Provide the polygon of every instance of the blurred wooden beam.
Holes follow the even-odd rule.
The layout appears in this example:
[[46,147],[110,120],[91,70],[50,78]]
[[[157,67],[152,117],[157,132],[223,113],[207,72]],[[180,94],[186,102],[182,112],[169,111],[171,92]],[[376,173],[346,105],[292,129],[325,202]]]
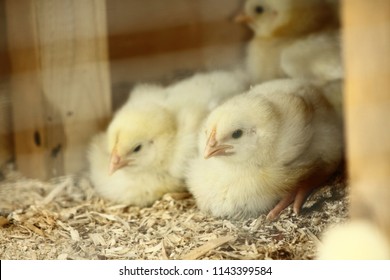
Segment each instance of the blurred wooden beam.
[[85,155],[88,142],[93,134],[104,128],[111,113],[107,42],[106,11],[105,0],[22,0],[18,1],[6,0],[6,13],[8,28],[8,39],[12,71],[12,89],[13,127],[15,135],[16,160],[18,169],[27,176],[43,179],[76,172],[85,167]]
[[205,48],[215,46],[224,46],[246,42],[249,38],[249,28],[226,20],[225,21],[199,22],[196,24],[184,25],[180,25],[164,28],[157,27],[156,29],[129,33],[109,34],[109,41],[111,46],[110,55],[110,60],[119,60],[137,57],[155,55],[175,52],[180,51],[192,50]]
[[346,69],[345,100],[348,169],[351,187],[351,217],[367,219],[379,226],[390,239],[390,0],[343,0],[344,49],[345,65]]
[[9,75],[10,69],[9,60],[7,52],[6,24],[5,15],[5,0],[0,0],[0,168],[6,163],[12,159],[13,153],[13,143],[11,129],[11,109],[9,87]]
[[132,85],[139,82],[157,82],[166,84],[187,76],[197,71],[202,71],[220,68],[233,68],[243,61],[246,42],[251,38],[252,32],[247,26],[235,23],[233,19],[237,13],[242,10],[243,0],[225,0],[222,5],[221,1],[198,0],[167,0],[161,1],[151,0],[135,1],[109,0],[107,4],[110,63],[113,87],[113,100],[114,108],[119,107],[127,97]]

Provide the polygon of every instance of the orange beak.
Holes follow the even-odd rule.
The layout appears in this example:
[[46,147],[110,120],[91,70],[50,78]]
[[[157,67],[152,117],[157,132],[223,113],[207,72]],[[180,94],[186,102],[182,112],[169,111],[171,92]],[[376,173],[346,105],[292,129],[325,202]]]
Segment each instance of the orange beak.
[[238,23],[242,23],[247,24],[253,21],[253,18],[250,16],[244,13],[241,13],[237,15],[234,19],[235,22]]
[[207,159],[211,157],[223,155],[229,155],[230,153],[226,151],[233,148],[233,146],[229,145],[218,145],[218,143],[215,138],[216,132],[216,131],[214,128],[211,132],[207,141],[204,153],[204,158]]
[[127,160],[123,160],[117,153],[116,149],[114,149],[111,156],[109,170],[109,175],[111,175],[117,171],[117,170],[122,168],[127,165],[128,165],[129,161]]

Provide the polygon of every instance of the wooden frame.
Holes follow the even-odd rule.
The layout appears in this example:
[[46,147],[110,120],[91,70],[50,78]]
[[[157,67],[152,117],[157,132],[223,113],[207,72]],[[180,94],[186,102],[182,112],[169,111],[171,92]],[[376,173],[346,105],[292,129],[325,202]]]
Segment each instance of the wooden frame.
[[16,161],[18,169],[27,176],[43,179],[76,172],[85,166],[84,160],[87,143],[92,135],[103,128],[111,113],[111,100],[109,80],[105,0],[64,1],[60,0],[24,0],[18,1],[6,0],[9,51],[12,69],[12,113]]
[[346,72],[345,93],[345,112],[347,144],[347,153],[348,171],[351,188],[351,219],[366,219],[377,225],[387,236],[390,241],[390,0],[343,0],[344,52]]

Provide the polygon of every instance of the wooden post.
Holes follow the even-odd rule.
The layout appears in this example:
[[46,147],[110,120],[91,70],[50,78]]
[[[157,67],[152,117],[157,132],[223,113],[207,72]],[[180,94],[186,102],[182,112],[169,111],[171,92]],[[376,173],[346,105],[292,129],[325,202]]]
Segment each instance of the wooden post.
[[5,18],[5,5],[4,0],[0,0],[0,170],[4,165],[4,164],[11,160],[13,153],[12,139],[11,128],[11,109],[9,89],[9,61],[7,53],[6,35]]
[[345,88],[347,149],[348,169],[351,187],[351,219],[361,218],[373,221],[390,239],[390,0],[344,0],[343,4],[344,46],[344,52],[346,72],[346,83]]
[[10,109],[11,107],[9,99],[9,86],[7,80],[0,77],[0,169],[9,161],[12,159],[13,151],[12,143],[11,124],[10,114],[11,115]]
[[12,87],[13,125],[15,136],[16,160],[18,169],[27,176],[43,179],[76,172],[85,166],[86,145],[94,133],[104,128],[111,112],[111,104],[109,80],[105,0],[6,0],[6,13],[8,28],[8,39],[12,71]]

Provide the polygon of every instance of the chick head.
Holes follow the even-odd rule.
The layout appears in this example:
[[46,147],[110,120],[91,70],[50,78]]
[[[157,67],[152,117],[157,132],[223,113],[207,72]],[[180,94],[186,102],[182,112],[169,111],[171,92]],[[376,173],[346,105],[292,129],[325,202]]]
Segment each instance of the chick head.
[[248,94],[242,94],[231,99],[218,107],[210,114],[205,123],[204,129],[205,133],[200,139],[199,147],[203,148],[204,158],[207,159],[213,158],[230,162],[231,163],[252,163],[262,165],[266,162],[272,161],[274,140],[277,136],[279,124],[279,114],[272,104],[264,98],[254,98]]
[[236,17],[236,21],[246,23],[255,32],[256,36],[263,37],[296,36],[312,32],[323,27],[330,19],[334,14],[330,4],[322,0],[246,0],[243,13]]
[[111,154],[109,174],[111,174],[122,168],[131,168],[136,171],[161,165],[169,158],[169,151],[176,129],[176,123],[171,113],[161,106],[148,104],[147,106],[132,107],[125,110],[119,111],[108,128],[108,149]]

